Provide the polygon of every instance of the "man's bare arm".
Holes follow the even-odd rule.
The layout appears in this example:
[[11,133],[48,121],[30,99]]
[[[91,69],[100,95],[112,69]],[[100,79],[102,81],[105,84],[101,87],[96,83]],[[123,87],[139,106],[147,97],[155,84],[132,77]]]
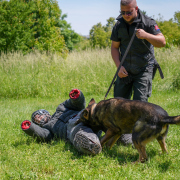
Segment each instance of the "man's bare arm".
[[161,33],[160,33],[156,35],[151,34],[146,32],[142,29],[138,29],[136,33],[136,36],[140,39],[145,39],[155,47],[164,47],[166,44],[165,38],[163,34]]
[[[111,52],[112,58],[117,68],[119,67],[120,63],[120,55],[119,50],[120,42],[118,42],[112,41],[111,48]],[[128,76],[128,72],[126,70],[122,65],[119,71],[118,76],[121,78],[126,77]]]

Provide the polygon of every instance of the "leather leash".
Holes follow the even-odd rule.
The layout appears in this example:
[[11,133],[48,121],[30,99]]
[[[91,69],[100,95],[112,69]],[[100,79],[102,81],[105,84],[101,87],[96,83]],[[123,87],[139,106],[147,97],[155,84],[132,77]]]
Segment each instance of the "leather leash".
[[118,68],[110,85],[106,94],[104,98],[104,101],[106,99],[109,92],[115,80],[122,65],[123,64],[129,50],[131,46],[137,31],[137,28],[135,28],[134,32],[129,43],[127,48],[122,59]]

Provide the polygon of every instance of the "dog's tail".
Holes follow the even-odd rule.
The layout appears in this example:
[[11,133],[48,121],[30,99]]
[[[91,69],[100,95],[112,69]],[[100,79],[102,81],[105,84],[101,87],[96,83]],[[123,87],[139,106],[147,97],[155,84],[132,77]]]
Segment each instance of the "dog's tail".
[[180,125],[180,115],[178,116],[168,116],[162,119],[161,122],[169,124],[173,124]]

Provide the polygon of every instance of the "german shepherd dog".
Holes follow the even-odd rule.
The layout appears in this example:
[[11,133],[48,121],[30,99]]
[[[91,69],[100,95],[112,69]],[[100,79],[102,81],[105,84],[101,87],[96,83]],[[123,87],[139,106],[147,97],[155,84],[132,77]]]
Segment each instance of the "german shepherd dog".
[[168,113],[164,109],[157,105],[150,103],[137,100],[129,100],[122,98],[112,98],[107,100],[103,100],[96,104],[94,99],[91,100],[87,108],[82,111],[80,118],[77,123],[83,122],[88,125],[94,130],[102,130],[106,133],[101,139],[101,143],[102,147],[106,143],[107,147],[111,148],[120,137],[123,133],[124,134],[132,133],[132,140],[135,147],[139,153],[139,158],[138,163],[139,161],[142,163],[148,160],[145,148],[146,144],[155,139],[159,142],[163,153],[167,151],[165,140],[168,132],[168,128],[169,124],[180,124],[180,116],[168,116]]

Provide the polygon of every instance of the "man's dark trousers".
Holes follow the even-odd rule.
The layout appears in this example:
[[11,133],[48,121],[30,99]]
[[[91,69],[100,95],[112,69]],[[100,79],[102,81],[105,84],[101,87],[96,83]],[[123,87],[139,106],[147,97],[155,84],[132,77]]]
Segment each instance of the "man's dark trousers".
[[[148,67],[146,70],[139,73],[135,75],[133,74],[131,74],[132,78],[132,81],[131,82],[127,84],[123,82],[119,76],[117,77],[114,88],[114,97],[122,97],[127,99],[131,99],[132,93],[133,93],[133,100],[149,101],[148,100],[148,99],[151,95],[152,89],[152,83],[153,67]],[[134,93],[132,92],[134,91]]]

